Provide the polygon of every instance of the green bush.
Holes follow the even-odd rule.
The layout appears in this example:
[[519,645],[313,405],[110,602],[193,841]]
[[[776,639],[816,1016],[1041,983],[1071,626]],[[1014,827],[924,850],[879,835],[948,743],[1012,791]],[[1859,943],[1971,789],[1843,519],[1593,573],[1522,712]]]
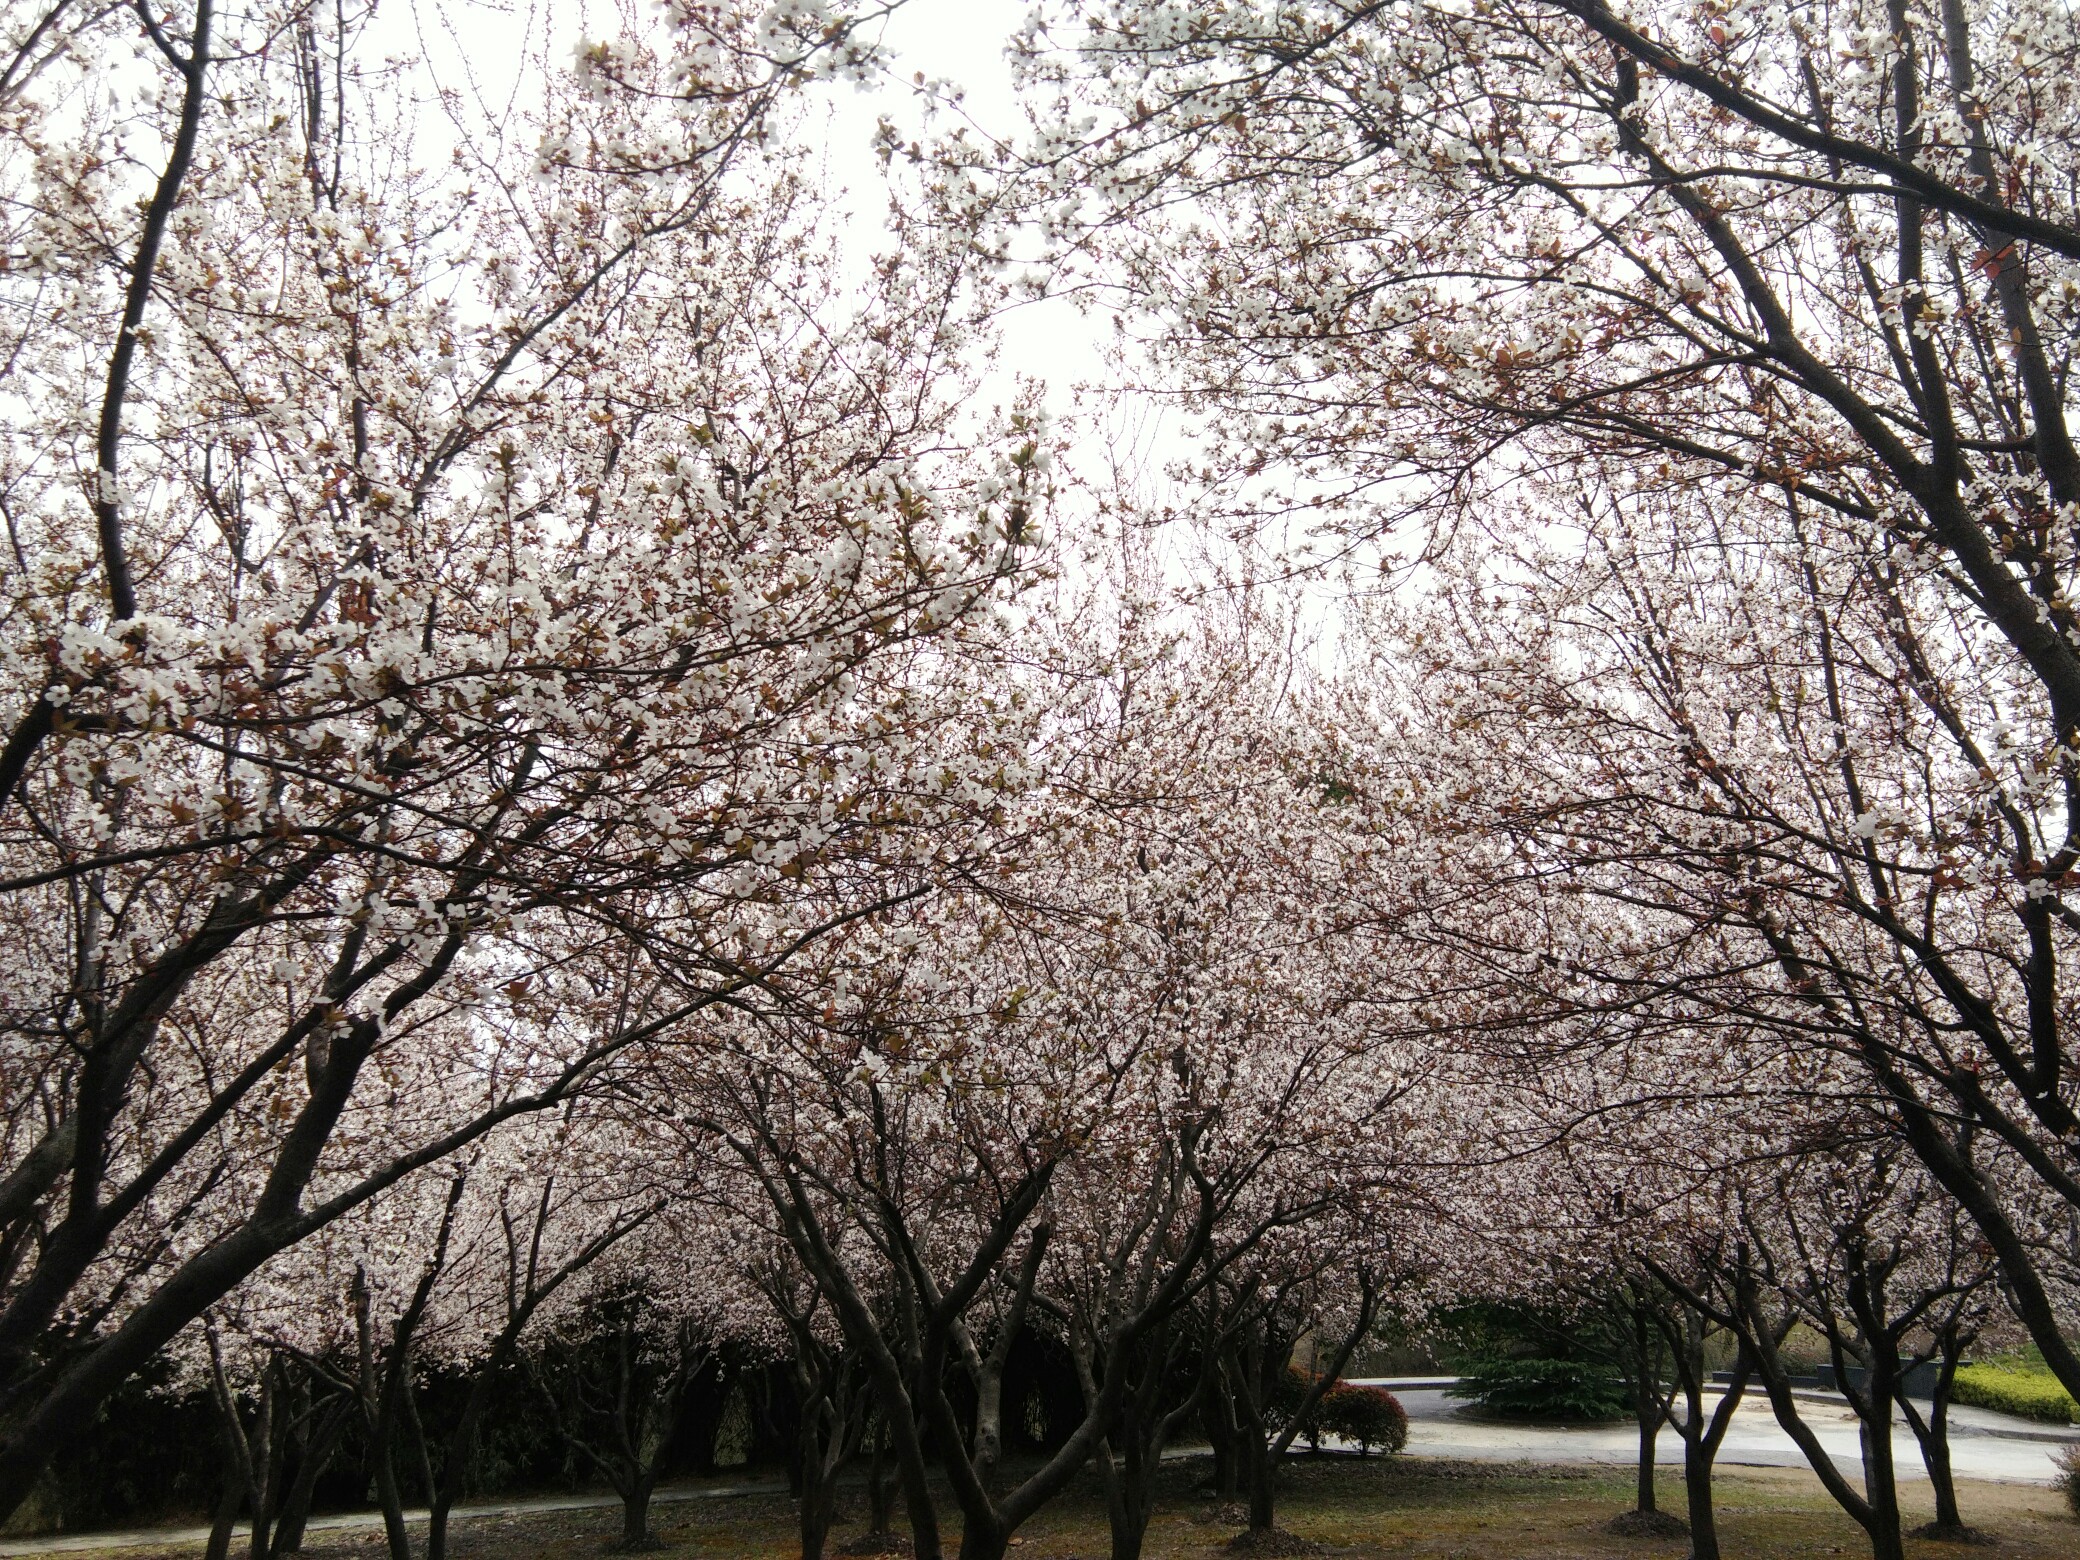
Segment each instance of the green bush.
[[1494,1415],[1530,1419],[1595,1421],[1625,1418],[1631,1408],[1622,1373],[1621,1327],[1615,1312],[1599,1307],[1556,1307],[1504,1301],[1469,1303],[1436,1313],[1431,1322],[1443,1346],[1447,1366],[1459,1374],[1462,1384],[1451,1393]]
[[1408,1436],[1408,1417],[1398,1399],[1384,1388],[1338,1381],[1325,1392],[1319,1407],[1319,1420],[1324,1431],[1358,1443],[1364,1453],[1376,1448],[1392,1454],[1405,1448]]
[[2046,1367],[2019,1357],[1962,1366],[1958,1371],[1953,1390],[1954,1402],[2061,1425],[2075,1419],[2075,1401]]
[[1534,1357],[1518,1358],[1492,1356],[1473,1360],[1462,1369],[1460,1384],[1449,1390],[1451,1396],[1466,1399],[1485,1412],[1508,1417],[1594,1421],[1622,1418],[1630,1411],[1623,1382],[1610,1367],[1591,1361]]
[[[1294,1363],[1288,1366],[1264,1408],[1268,1424],[1275,1430],[1282,1429],[1296,1417],[1302,1402],[1317,1378],[1315,1374]],[[1317,1439],[1321,1428],[1318,1422],[1303,1422],[1301,1432]],[[1318,1421],[1320,1408],[1318,1404],[1314,1420]]]

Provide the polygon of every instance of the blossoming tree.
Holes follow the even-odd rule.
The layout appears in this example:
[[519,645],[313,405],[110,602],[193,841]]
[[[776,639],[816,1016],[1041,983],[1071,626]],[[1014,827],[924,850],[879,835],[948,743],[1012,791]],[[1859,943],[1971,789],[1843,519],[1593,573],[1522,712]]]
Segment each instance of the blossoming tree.
[[[0,1509],[126,1375],[273,1255],[513,1116],[557,1104],[614,1054],[767,974],[834,923],[911,890],[907,863],[952,852],[999,768],[987,712],[947,708],[917,646],[956,643],[1009,574],[1036,498],[1031,436],[998,461],[958,456],[966,270],[960,246],[911,241],[857,284],[832,252],[813,190],[770,132],[802,86],[875,68],[855,11],[692,5],[606,16],[607,38],[534,70],[509,113],[382,66],[359,13],[292,3],[231,12],[203,0],[177,13],[55,4],[6,25],[3,481],[10,554],[0,611],[6,735],[0,757],[0,1005],[8,1037],[0,1211]],[[374,1124],[411,1094],[426,1135],[376,1155]]]

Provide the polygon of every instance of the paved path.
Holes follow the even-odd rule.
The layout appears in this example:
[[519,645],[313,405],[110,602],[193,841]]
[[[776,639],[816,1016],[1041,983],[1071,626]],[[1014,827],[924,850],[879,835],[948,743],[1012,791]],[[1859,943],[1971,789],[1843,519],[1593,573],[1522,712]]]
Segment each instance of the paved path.
[[[1474,1417],[1435,1384],[1406,1380],[1392,1384],[1411,1419],[1408,1454],[1476,1460],[1633,1465],[1637,1458],[1637,1434],[1631,1423],[1587,1426],[1527,1425]],[[1969,1408],[1952,1408],[1951,1445],[1956,1477],[2049,1485],[2059,1476],[2053,1458],[2063,1443],[2080,1442],[2080,1429],[2063,1430]],[[1737,1410],[1718,1459],[1724,1465],[1804,1467],[1804,1455],[1777,1424],[1765,1400],[1751,1392]],[[1840,1397],[1802,1393],[1801,1408],[1829,1454],[1845,1472],[1861,1480],[1861,1459],[1856,1420]],[[1926,1478],[1917,1443],[1902,1420],[1895,1429],[1895,1460],[1901,1481]],[[1681,1438],[1664,1429],[1657,1447],[1657,1462],[1681,1464]]]

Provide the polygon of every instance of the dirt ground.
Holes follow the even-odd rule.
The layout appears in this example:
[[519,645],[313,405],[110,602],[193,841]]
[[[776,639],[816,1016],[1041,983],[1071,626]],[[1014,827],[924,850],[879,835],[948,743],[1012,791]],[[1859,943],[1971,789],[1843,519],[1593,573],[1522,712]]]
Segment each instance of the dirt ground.
[[[1299,1459],[1289,1466],[1283,1485],[1279,1524],[1330,1553],[1372,1560],[1683,1560],[1684,1539],[1614,1537],[1604,1526],[1631,1504],[1630,1476],[1607,1468],[1540,1468],[1409,1459]],[[1728,1469],[1719,1482],[1722,1543],[1730,1560],[1804,1560],[1868,1554],[1862,1535],[1803,1470]],[[1960,1483],[1966,1519],[1990,1534],[1994,1543],[1973,1547],[1909,1540],[1909,1560],[2073,1560],[2080,1555],[2080,1527],[2056,1491],[2027,1486]],[[653,1511],[654,1526],[670,1552],[686,1558],[797,1560],[792,1505],[777,1494],[661,1502]],[[602,1509],[470,1519],[454,1531],[454,1560],[592,1560],[618,1529],[618,1511]],[[1226,1554],[1244,1514],[1215,1504],[1202,1490],[1207,1464],[1184,1462],[1170,1469],[1172,1487],[1153,1521],[1145,1554],[1152,1560],[1206,1560]],[[1086,1483],[1040,1514],[1014,1539],[1016,1560],[1104,1560],[1110,1546],[1096,1485]],[[372,1530],[311,1534],[306,1560],[373,1560],[383,1553],[381,1532]],[[192,1560],[198,1546],[94,1551],[110,1560]],[[833,1537],[833,1548],[859,1533],[861,1512],[852,1498]],[[1927,1520],[1925,1485],[1905,1487],[1910,1525]],[[1664,1475],[1662,1504],[1681,1510],[1680,1481]],[[959,1525],[948,1504],[941,1511],[950,1555]]]

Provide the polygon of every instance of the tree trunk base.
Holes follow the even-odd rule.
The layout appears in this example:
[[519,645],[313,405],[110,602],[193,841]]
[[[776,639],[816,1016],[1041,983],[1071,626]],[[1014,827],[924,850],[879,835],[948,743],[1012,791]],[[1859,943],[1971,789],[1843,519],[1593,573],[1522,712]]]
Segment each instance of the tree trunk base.
[[1226,1547],[1232,1553],[1272,1557],[1317,1555],[1323,1553],[1323,1546],[1314,1541],[1275,1527],[1248,1529],[1232,1538]]
[[671,1547],[654,1532],[646,1532],[639,1537],[618,1536],[605,1545],[605,1552],[612,1554],[651,1553]]
[[885,1530],[872,1530],[835,1547],[833,1553],[843,1556],[909,1555],[914,1548],[909,1535]]
[[1618,1536],[1660,1538],[1687,1537],[1691,1531],[1688,1522],[1669,1512],[1631,1510],[1613,1518],[1605,1527],[1605,1531]]
[[1910,1536],[1918,1539],[1966,1545],[1987,1546],[1999,1544],[1999,1537],[1984,1530],[1960,1523],[1938,1523],[1932,1522],[1911,1530]]

